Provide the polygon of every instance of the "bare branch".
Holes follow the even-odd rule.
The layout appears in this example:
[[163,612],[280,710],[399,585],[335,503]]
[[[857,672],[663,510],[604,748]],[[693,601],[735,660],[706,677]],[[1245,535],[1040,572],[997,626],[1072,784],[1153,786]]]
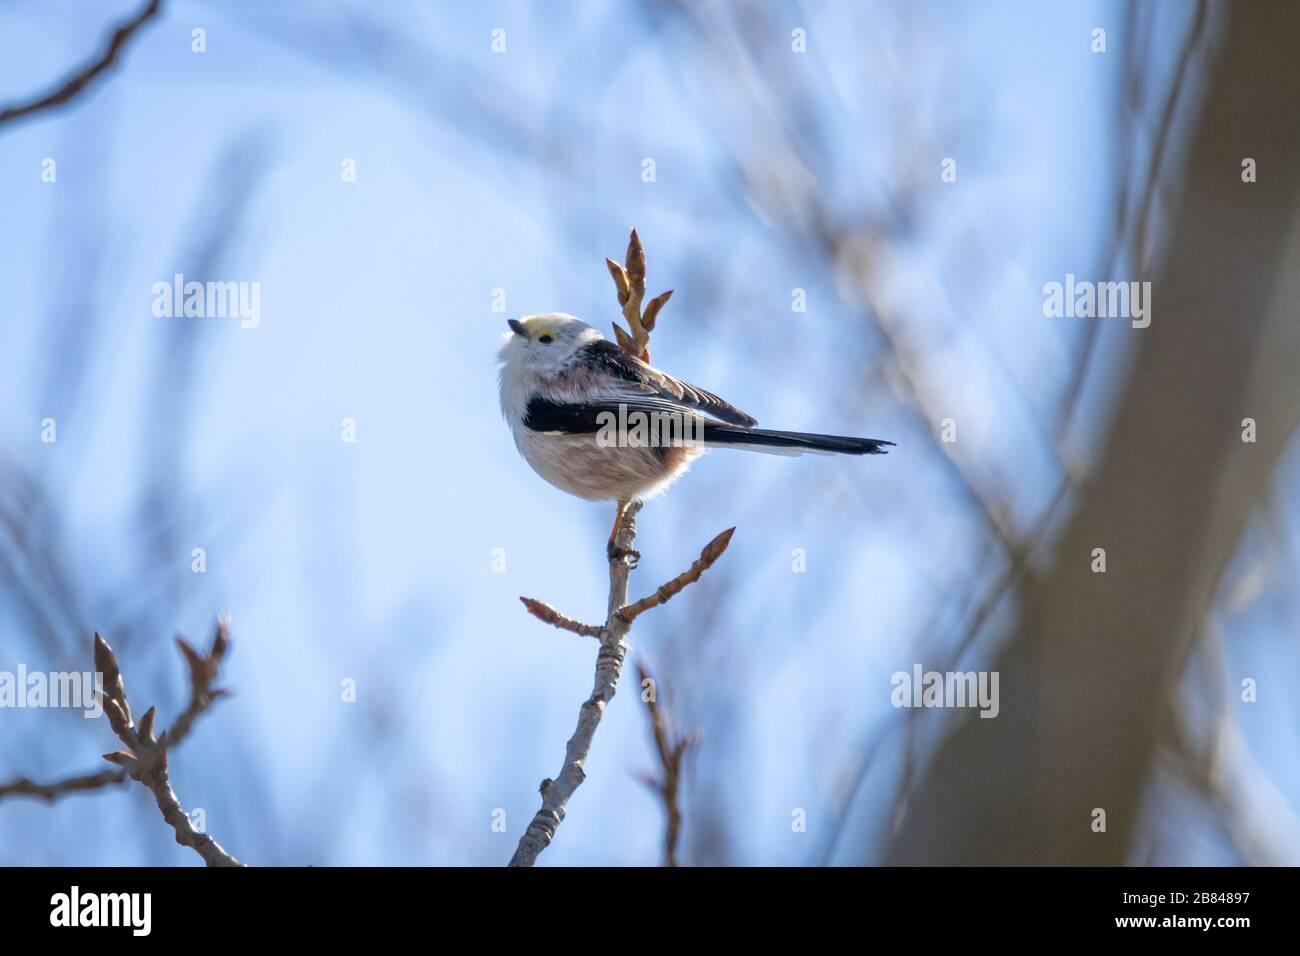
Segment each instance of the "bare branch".
[[9,796],[30,796],[50,802],[66,794],[99,790],[124,783],[128,779],[126,773],[120,770],[105,770],[63,779],[47,784],[40,784],[26,777],[20,777],[0,786],[0,799]]
[[530,614],[542,621],[560,629],[570,631],[580,635],[600,638],[604,628],[586,624],[566,616],[549,605],[531,598],[521,597],[521,601]]
[[[698,737],[692,734],[677,736],[673,731],[667,709],[659,705],[656,692],[647,702],[652,737],[661,766],[661,776],[657,778],[647,774],[638,778],[659,797],[665,809],[666,821],[664,845],[664,867],[677,867],[676,851],[680,836],[682,819],[678,797],[681,779],[683,758],[687,752],[698,744]],[[639,662],[637,668],[642,687],[652,677]]]
[[[1300,822],[1265,771],[1256,762],[1225,690],[1235,683],[1229,675],[1225,636],[1211,610],[1206,610],[1193,650],[1198,651],[1207,692],[1198,701],[1203,707],[1194,709],[1189,700],[1174,691],[1163,726],[1166,735],[1162,755],[1174,773],[1197,792],[1219,813],[1228,837],[1249,866],[1282,865],[1300,850]],[[1198,715],[1205,726],[1202,745],[1198,747],[1195,730]],[[1223,589],[1218,575],[1207,593],[1218,595]]]
[[[584,767],[594,734],[609,701],[613,698],[627,649],[626,638],[634,619],[648,609],[664,603],[699,578],[725,551],[735,528],[720,533],[704,548],[699,559],[685,572],[659,588],[654,594],[631,605],[627,604],[629,566],[621,555],[634,551],[637,513],[641,502],[632,502],[627,507],[618,531],[614,556],[610,561],[610,593],[608,617],[604,627],[597,628],[566,617],[548,605],[530,598],[520,598],[530,614],[558,628],[598,638],[600,642],[592,696],[580,707],[578,727],[566,746],[564,764],[556,780],[546,779],[541,784],[542,806],[525,831],[510,862],[510,866],[532,866],[540,852],[551,842],[564,814],[567,802],[585,777]],[[689,743],[680,741],[683,752]]]
[[228,689],[212,687],[229,644],[229,621],[224,617],[219,618],[211,649],[206,656],[200,655],[179,635],[175,640],[189,668],[191,693],[188,705],[168,731],[169,748],[174,747],[188,735],[196,718],[204,712],[216,701],[231,694]]
[[[1292,420],[1298,392],[1278,384],[1294,374],[1297,338],[1288,279],[1295,274],[1294,216],[1300,181],[1284,158],[1294,151],[1293,105],[1300,86],[1286,42],[1299,23],[1294,6],[1283,19],[1248,4],[1230,6],[1196,124],[1186,139],[1187,166],[1152,295],[1177,322],[1147,331],[1115,399],[1124,408],[1176,408],[1194,428],[1179,429],[1172,443],[1162,415],[1115,416],[1097,474],[1089,482],[1055,549],[1062,558],[1024,587],[1013,635],[987,666],[1010,688],[1070,686],[1070,694],[1032,693],[1030,706],[1006,705],[994,735],[963,716],[934,751],[908,818],[892,842],[886,862],[920,864],[955,860],[1020,864],[1044,862],[1115,866],[1131,860],[1137,823],[1161,740],[1164,695],[1150,690],[1172,688],[1183,651],[1225,556],[1234,551],[1261,489],[1267,487],[1290,435],[1278,428],[1241,453],[1239,408],[1276,421]],[[1239,164],[1242,141],[1261,146],[1251,157],[1289,172],[1222,204],[1222,169]],[[1125,567],[1124,587],[1107,589],[1070,560],[1104,539],[1110,553],[1142,556]],[[1114,825],[1104,841],[1073,825],[1078,806],[1105,806]],[[1241,98],[1259,75],[1271,76],[1269,95],[1241,111]],[[1140,529],[1114,513],[1116,500],[1144,502]],[[1008,794],[1004,779],[1034,780],[1031,792]],[[1207,362],[1215,368],[1215,390],[1204,388]],[[1235,315],[1230,330],[1220,322],[1225,311]],[[963,800],[946,799],[959,786]]]
[[[231,694],[229,690],[211,687],[229,643],[228,623],[224,617],[219,619],[211,650],[206,657],[200,655],[182,638],[177,637],[177,643],[190,668],[190,702],[166,734],[168,751],[174,749],[189,735],[195,721],[218,700]],[[44,784],[22,776],[0,786],[0,799],[10,796],[30,796],[50,802],[63,795],[104,789],[125,783],[129,778],[124,770],[105,770],[83,774]],[[116,669],[116,659],[110,655],[110,659],[104,661],[96,660],[96,666],[102,675],[105,690],[109,691],[110,681],[121,691],[121,698],[125,701],[120,672],[103,670],[106,665]]]
[[[209,867],[233,867],[242,865],[210,836],[195,829],[170,784],[167,769],[167,735],[154,736],[155,709],[150,707],[136,727],[131,720],[129,704],[115,655],[108,643],[97,633],[94,638],[94,655],[96,667],[104,676],[102,697],[104,710],[115,733],[128,750],[105,754],[104,759],[121,767],[126,774],[150,790],[164,819],[173,829],[177,843],[194,849]],[[208,658],[198,658],[204,670],[214,672],[228,640],[224,623],[219,625],[213,652]]]
[[[541,808],[527,827],[509,864],[513,867],[532,866],[541,852],[551,841],[564,816],[568,800],[585,778],[584,765],[595,733],[608,702],[613,697],[627,649],[626,634],[630,624],[617,617],[614,611],[626,602],[629,567],[620,556],[610,559],[610,609],[606,625],[600,632],[600,648],[597,655],[594,684],[591,696],[580,708],[577,728],[567,744],[561,772],[555,780],[543,779],[540,789],[543,799]],[[636,515],[640,508],[640,502],[633,502],[626,507],[615,545],[627,551],[633,550],[636,531]]]
[[725,552],[735,531],[734,527],[721,532],[705,546],[697,560],[684,572],[658,588],[655,593],[622,608],[616,614],[630,624],[637,617],[648,609],[664,604],[691,584],[699,580],[703,573]]
[[[580,708],[577,728],[567,744],[561,772],[555,780],[548,778],[541,782],[542,806],[523,833],[509,866],[532,866],[553,837],[564,816],[568,800],[585,778],[584,767],[594,735],[609,701],[613,698],[627,651],[626,637],[635,618],[648,609],[663,604],[701,576],[725,552],[735,528],[727,529],[708,543],[691,567],[644,599],[628,605],[628,576],[639,555],[635,550],[636,518],[642,503],[636,500],[619,504],[608,548],[610,584],[606,623],[600,628],[569,618],[547,604],[531,598],[520,598],[529,613],[551,626],[600,640],[592,694]],[[630,334],[615,323],[614,330],[620,346],[631,354],[648,359],[649,332],[672,291],[661,294],[650,302],[643,320],[641,305],[645,289],[646,258],[637,230],[632,229],[624,265],[606,258],[606,265],[614,280],[620,306],[631,330]]]
[[112,66],[128,42],[145,24],[159,13],[162,0],[150,0],[132,19],[121,24],[113,33],[106,48],[98,58],[67,78],[54,90],[34,100],[0,109],[0,126],[68,103],[97,77]]

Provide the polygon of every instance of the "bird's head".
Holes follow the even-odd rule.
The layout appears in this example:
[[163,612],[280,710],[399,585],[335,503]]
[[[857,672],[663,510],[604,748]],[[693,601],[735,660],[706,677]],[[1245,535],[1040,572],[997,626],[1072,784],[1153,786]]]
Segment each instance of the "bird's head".
[[558,370],[568,363],[578,349],[588,343],[603,338],[598,331],[575,317],[561,313],[544,313],[526,317],[521,320],[508,320],[510,331],[506,334],[499,355],[501,361],[508,366],[516,366],[544,374]]

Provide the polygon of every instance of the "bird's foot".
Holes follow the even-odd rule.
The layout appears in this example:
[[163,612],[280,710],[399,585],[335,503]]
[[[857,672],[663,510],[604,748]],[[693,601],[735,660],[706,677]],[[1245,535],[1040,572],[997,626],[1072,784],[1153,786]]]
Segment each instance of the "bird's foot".
[[607,548],[607,555],[610,562],[623,561],[626,563],[629,569],[635,569],[637,566],[641,557],[639,551],[632,549],[625,549],[611,543]]

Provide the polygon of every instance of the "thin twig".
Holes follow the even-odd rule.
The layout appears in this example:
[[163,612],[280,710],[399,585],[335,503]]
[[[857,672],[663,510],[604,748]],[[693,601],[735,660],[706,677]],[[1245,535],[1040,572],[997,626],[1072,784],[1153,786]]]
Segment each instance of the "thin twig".
[[546,603],[522,596],[521,601],[530,614],[542,621],[562,630],[566,630],[580,635],[600,638],[603,632],[603,627],[591,625],[567,617]]
[[[1061,479],[1051,501],[1040,514],[1027,534],[1023,545],[1018,545],[1008,556],[1007,563],[993,583],[986,589],[953,648],[948,653],[944,671],[955,669],[970,649],[992,615],[1028,571],[1030,559],[1045,542],[1058,513],[1068,499],[1068,494],[1075,486],[1075,479],[1067,473]],[[849,810],[866,781],[868,773],[896,725],[893,720],[884,720],[874,732],[871,739],[863,749],[844,799],[834,811],[829,838],[821,850],[820,865],[829,866],[843,834]],[[887,829],[890,833],[901,820],[903,806],[909,798],[914,781],[906,764],[895,792],[892,811],[887,817]],[[910,755],[921,710],[911,709],[905,713],[905,755]]]
[[[564,816],[568,801],[585,777],[584,767],[594,735],[609,701],[613,698],[627,649],[626,636],[631,624],[615,613],[626,603],[629,568],[625,560],[617,556],[610,561],[610,586],[609,609],[606,626],[601,630],[592,695],[581,706],[576,730],[566,745],[564,761],[558,778],[543,780],[540,787],[542,806],[527,827],[509,864],[512,868],[532,866],[539,855],[551,841]],[[627,509],[615,544],[625,552],[633,550],[635,544],[636,518],[641,503],[633,501]]]
[[[1146,276],[1148,269],[1146,245],[1151,212],[1159,187],[1159,174],[1165,163],[1165,153],[1170,140],[1180,98],[1186,84],[1186,78],[1206,26],[1207,6],[1204,0],[1199,0],[1190,29],[1184,39],[1174,77],[1160,115],[1136,213],[1130,214],[1128,209],[1131,184],[1126,177],[1120,175],[1111,252],[1106,276],[1113,276],[1118,269],[1126,237],[1129,241],[1129,258],[1139,276]],[[1077,354],[1059,408],[1056,428],[1063,446],[1090,368],[1101,325],[1095,322],[1085,323],[1082,344]],[[1138,4],[1130,4],[1125,28],[1126,42],[1126,88],[1128,113],[1136,113],[1140,106],[1138,92],[1142,76],[1138,65],[1144,58],[1137,42]],[[1119,131],[1123,146],[1121,150],[1127,162],[1133,138],[1127,118]]]
[[181,637],[177,636],[175,640],[189,668],[191,694],[189,703],[167,733],[171,747],[188,735],[196,718],[210,707],[215,701],[230,695],[229,689],[212,687],[229,646],[229,621],[224,617],[219,618],[211,649],[207,655],[201,655]]
[[725,552],[735,531],[734,527],[722,531],[704,547],[699,558],[684,572],[658,588],[654,593],[620,609],[616,615],[630,623],[647,610],[665,603],[690,584],[699,580],[703,573]]
[[[652,595],[633,605],[627,604],[629,566],[620,556],[611,560],[609,611],[605,627],[597,628],[572,620],[538,601],[522,599],[529,612],[546,622],[563,629],[597,637],[600,641],[592,696],[580,707],[578,726],[566,747],[564,763],[558,778],[543,780],[540,789],[544,803],[528,826],[510,862],[510,866],[531,866],[541,852],[550,842],[563,819],[567,802],[585,777],[584,767],[594,734],[609,701],[613,698],[627,649],[626,638],[634,619],[646,610],[663,603],[697,580],[725,551],[735,529],[728,529],[714,538],[688,570],[661,587]],[[636,515],[642,505],[634,501],[627,508],[617,540],[618,547],[625,552],[634,548],[636,531]]]
[[150,0],[134,17],[119,26],[112,35],[106,48],[100,56],[63,81],[56,89],[34,100],[0,109],[0,126],[68,103],[97,77],[112,66],[130,39],[151,19],[159,13],[162,0]]
[[[177,843],[194,849],[209,867],[236,867],[242,865],[210,836],[195,829],[170,784],[167,768],[167,734],[154,736],[155,708],[150,707],[141,718],[138,726],[132,722],[130,705],[115,655],[108,643],[96,632],[94,639],[94,657],[96,669],[102,676],[102,696],[104,711],[115,734],[128,749],[105,754],[103,758],[122,768],[129,777],[140,782],[151,792],[164,819],[173,829]],[[229,641],[223,624],[219,626],[213,649],[207,658],[201,658],[203,672],[214,674]]]
[[123,770],[105,770],[71,777],[43,785],[26,777],[19,777],[0,786],[0,799],[9,796],[31,796],[51,803],[59,797],[67,794],[99,790],[124,783],[128,778]]
[[[182,638],[175,639],[189,667],[190,685],[190,699],[187,706],[166,733],[168,750],[174,750],[189,734],[196,720],[218,700],[229,695],[231,691],[211,686],[229,643],[228,624],[222,617],[218,622],[211,653],[205,657],[200,655]],[[64,795],[94,791],[124,784],[129,778],[124,770],[104,770],[82,774],[43,784],[22,776],[0,786],[0,799],[10,796],[31,796],[49,803]]]
[[1249,866],[1278,865],[1293,857],[1300,840],[1300,822],[1276,786],[1255,760],[1223,689],[1233,684],[1226,674],[1224,635],[1208,616],[1197,634],[1205,663],[1209,702],[1207,741],[1199,748],[1193,740],[1194,716],[1186,702],[1171,698],[1165,729],[1168,738],[1164,753],[1175,773],[1204,796],[1221,817],[1230,840]]
[[660,763],[661,775],[657,778],[649,774],[642,775],[638,778],[658,796],[665,809],[666,821],[664,844],[664,867],[674,867],[678,865],[676,853],[681,831],[682,815],[678,798],[681,780],[683,759],[686,753],[698,744],[698,737],[692,733],[678,736],[673,731],[667,709],[658,703],[658,682],[653,680],[643,665],[638,663],[637,668],[642,687],[648,679],[655,685],[655,691],[647,701],[652,737]]

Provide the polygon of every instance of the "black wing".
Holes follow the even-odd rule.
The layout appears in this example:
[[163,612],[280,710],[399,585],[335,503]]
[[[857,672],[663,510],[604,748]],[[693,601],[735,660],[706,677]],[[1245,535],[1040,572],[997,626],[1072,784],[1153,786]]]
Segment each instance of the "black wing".
[[615,402],[634,402],[656,397],[702,412],[723,421],[750,428],[758,423],[755,419],[714,394],[698,388],[660,371],[626,352],[616,344],[603,339],[587,345],[581,350],[586,361],[598,368],[621,386],[600,397]]
[[663,428],[674,424],[681,430],[706,421],[677,403],[651,398],[635,401],[598,401],[578,403],[558,402],[539,396],[531,399],[526,407],[523,423],[530,431],[573,434],[593,434],[604,428],[616,427],[620,421],[634,421],[629,416],[640,414],[646,423],[657,421]]
[[669,401],[653,399],[640,402],[557,402],[538,396],[528,402],[523,423],[530,430],[543,433],[590,434],[626,423],[629,428],[638,425],[654,429],[653,435],[670,436],[660,444],[648,437],[649,447],[660,448],[676,443],[674,438],[707,445],[739,447],[781,454],[815,452],[857,455],[884,454],[895,444],[890,441],[843,436],[757,429],[732,425],[703,418]]

